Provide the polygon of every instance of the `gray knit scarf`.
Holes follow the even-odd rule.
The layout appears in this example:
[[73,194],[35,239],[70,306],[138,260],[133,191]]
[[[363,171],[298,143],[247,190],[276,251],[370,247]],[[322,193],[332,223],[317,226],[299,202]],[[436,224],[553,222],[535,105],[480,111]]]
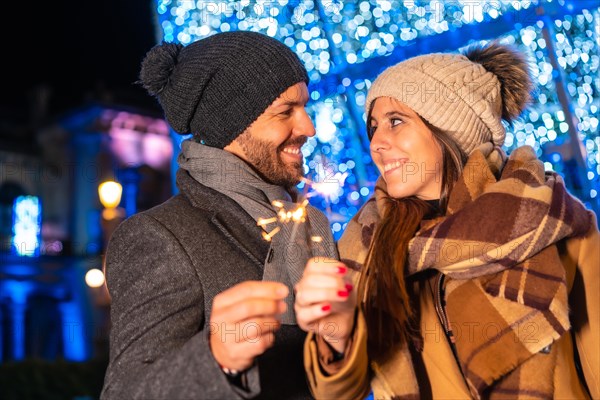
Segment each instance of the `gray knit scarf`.
[[[231,153],[217,148],[209,147],[189,139],[183,141],[178,159],[179,166],[188,171],[196,181],[217,191],[233,199],[255,220],[277,217],[277,209],[272,205],[272,201],[280,201],[288,211],[296,209],[301,201],[299,193],[294,189],[286,190],[286,188],[265,182],[247,163]],[[300,279],[307,261],[312,257],[325,257],[338,259],[337,251],[327,219],[322,212],[312,206],[306,205],[306,221],[302,223],[276,221],[263,227],[264,231],[268,234],[278,227],[281,229],[271,238],[271,246],[264,264],[263,281],[277,281],[286,284],[290,290],[290,296],[286,297],[287,310],[281,319],[283,324],[296,324],[294,312],[294,286]],[[311,238],[316,236],[321,237],[321,242],[314,242]]]

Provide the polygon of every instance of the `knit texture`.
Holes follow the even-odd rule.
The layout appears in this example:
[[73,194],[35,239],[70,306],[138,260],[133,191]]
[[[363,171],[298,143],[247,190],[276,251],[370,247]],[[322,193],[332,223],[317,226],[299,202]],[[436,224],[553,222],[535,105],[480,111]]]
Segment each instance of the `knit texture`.
[[495,43],[486,46],[473,48],[465,54],[435,53],[411,58],[386,69],[374,82],[369,91],[366,102],[366,111],[370,112],[373,101],[379,97],[389,97],[394,98],[407,105],[429,123],[450,135],[466,154],[470,154],[480,143],[491,142],[500,147],[504,142],[506,131],[501,119],[509,120],[517,117],[527,104],[532,84],[524,57],[508,47]]
[[164,111],[166,119],[175,131],[181,134],[191,133],[208,146],[222,148],[229,144],[259,117],[271,103],[290,87],[300,82],[309,82],[306,70],[295,53],[282,43],[268,36],[253,32],[236,31],[216,34],[185,46],[169,43],[163,43],[152,48],[143,60],[139,80],[152,96],[156,96]]
[[[474,334],[452,335],[460,367],[473,398],[491,398],[519,393],[539,393],[539,398],[552,398],[556,351],[551,345],[570,329],[567,279],[557,249],[557,243],[564,238],[583,236],[591,227],[591,216],[582,203],[568,193],[559,174],[545,172],[533,149],[527,146],[515,150],[507,161],[501,149],[486,143],[473,151],[451,194],[446,216],[425,221],[409,244],[407,272],[416,278],[424,271],[437,270],[446,276],[445,308],[450,327],[476,326]],[[387,192],[385,182],[379,178],[374,195],[351,220],[338,244],[341,260],[355,270],[362,271],[375,232],[380,221]],[[418,398],[419,393],[408,348],[405,344],[387,365],[370,364],[376,376],[373,381],[374,398]],[[406,378],[400,382],[385,379],[392,374],[388,370]],[[536,327],[532,335],[523,326]],[[494,332],[484,330],[491,326],[495,327]]]

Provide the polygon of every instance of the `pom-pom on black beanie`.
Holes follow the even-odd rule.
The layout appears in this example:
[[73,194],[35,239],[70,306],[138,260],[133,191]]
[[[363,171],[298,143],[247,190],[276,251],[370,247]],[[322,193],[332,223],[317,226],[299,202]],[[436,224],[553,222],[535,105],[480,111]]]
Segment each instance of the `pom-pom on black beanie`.
[[309,83],[306,70],[295,53],[282,43],[268,36],[256,32],[236,31],[215,34],[185,46],[165,42],[154,47],[146,54],[141,66],[140,81],[149,93],[157,98],[163,109],[166,119],[175,131],[181,134],[191,133],[208,146],[222,148],[228,145],[259,117],[271,103],[290,87],[300,82]]

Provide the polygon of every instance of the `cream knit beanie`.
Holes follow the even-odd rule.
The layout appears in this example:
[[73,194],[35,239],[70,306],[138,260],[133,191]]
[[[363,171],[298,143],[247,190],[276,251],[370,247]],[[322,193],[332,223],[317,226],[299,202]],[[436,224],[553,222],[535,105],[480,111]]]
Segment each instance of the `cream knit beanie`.
[[491,142],[499,146],[504,143],[505,129],[501,121],[503,119],[510,122],[519,116],[529,101],[532,84],[527,63],[523,55],[507,46],[492,41],[489,45],[472,47],[463,54],[435,53],[414,57],[388,68],[378,76],[369,90],[366,102],[366,111],[370,112],[372,102],[379,97],[392,97],[407,105],[429,123],[450,135],[467,155],[482,143]]

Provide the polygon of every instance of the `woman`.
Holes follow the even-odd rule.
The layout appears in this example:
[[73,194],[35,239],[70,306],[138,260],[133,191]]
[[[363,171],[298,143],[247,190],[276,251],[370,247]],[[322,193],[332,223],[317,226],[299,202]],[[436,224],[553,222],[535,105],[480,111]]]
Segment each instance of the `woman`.
[[580,398],[600,396],[599,238],[594,214],[567,193],[560,175],[546,172],[530,146],[517,149],[508,158],[501,149],[506,133],[502,122],[517,119],[527,104],[532,84],[523,55],[496,42],[471,48],[464,54],[430,54],[409,59],[385,70],[373,83],[366,102],[371,155],[380,172],[374,195],[352,219],[338,245],[343,265],[311,260],[296,288],[296,315],[301,327],[310,332],[305,343],[305,365],[312,391],[317,398],[363,398],[372,390],[375,398],[486,398],[505,397]]

